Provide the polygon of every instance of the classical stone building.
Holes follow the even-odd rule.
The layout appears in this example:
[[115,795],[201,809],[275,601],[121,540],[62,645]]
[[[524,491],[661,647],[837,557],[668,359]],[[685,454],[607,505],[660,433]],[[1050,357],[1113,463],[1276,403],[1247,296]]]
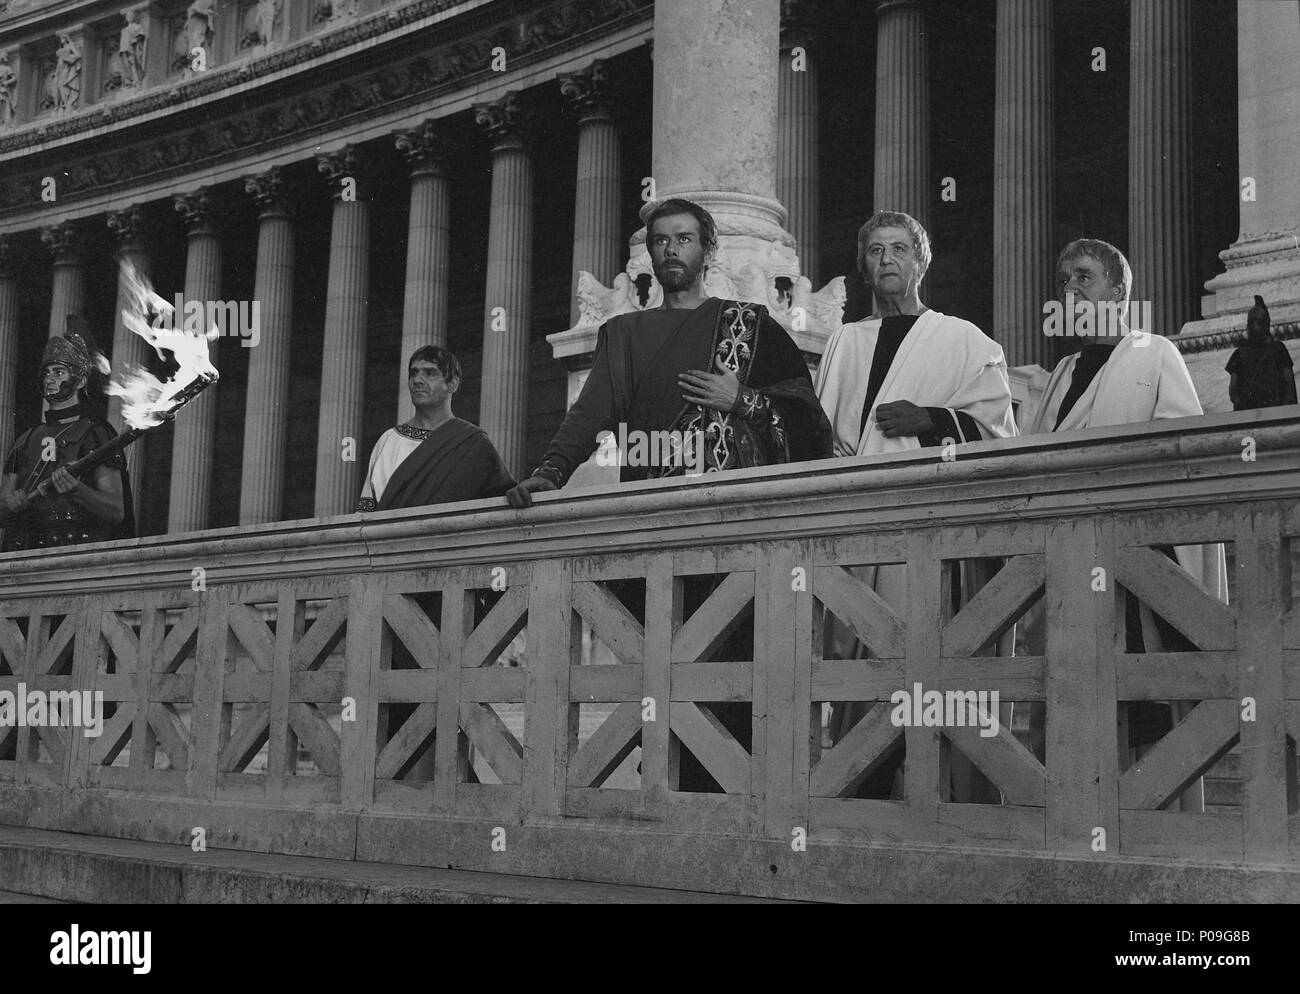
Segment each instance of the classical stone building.
[[1270,300],[1277,334],[1293,338],[1300,323],[1300,4],[1292,0],[974,0],[800,0],[156,0],[149,2],[0,0],[0,444],[40,415],[32,384],[43,341],[72,312],[87,316],[116,367],[159,360],[120,320],[119,267],[129,262],[167,299],[257,303],[258,339],[229,334],[212,347],[222,380],[178,419],[130,450],[143,533],[156,533],[343,513],[352,509],[370,445],[406,411],[404,360],[419,343],[446,343],[460,356],[467,376],[455,410],[485,427],[516,474],[534,465],[579,382],[602,316],[656,302],[637,213],[648,197],[683,194],[707,203],[724,236],[711,290],[766,301],[814,362],[830,326],[865,314],[865,294],[854,269],[854,231],[875,208],[908,210],[931,228],[936,258],[922,295],[932,306],[973,319],[1006,347],[1023,404],[1058,355],[1040,330],[1054,254],[1067,239],[1090,234],[1124,246],[1135,266],[1134,297],[1152,301],[1158,333],[1179,336],[1209,409],[1226,410],[1225,355],[1242,333],[1252,293]]

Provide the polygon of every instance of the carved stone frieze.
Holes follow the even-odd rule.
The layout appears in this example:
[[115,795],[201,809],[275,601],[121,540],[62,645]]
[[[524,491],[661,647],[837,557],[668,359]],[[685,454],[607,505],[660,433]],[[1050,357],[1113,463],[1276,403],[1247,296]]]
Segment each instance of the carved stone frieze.
[[[297,134],[474,85],[474,81],[491,77],[492,48],[505,47],[508,60],[563,47],[575,36],[592,37],[651,17],[653,0],[561,0],[547,7],[519,3],[510,9],[517,17],[510,27],[484,23],[471,33],[431,49],[427,44],[379,69],[341,83],[327,91],[306,91],[241,114],[178,130],[166,139],[126,145],[71,166],[60,186],[61,201],[82,193],[102,191],[104,185],[139,182],[181,167],[195,171],[240,154],[253,147],[268,148],[293,139]],[[418,0],[381,16],[370,17],[244,63],[247,73],[221,66],[167,89],[158,88],[134,99],[122,99],[98,110],[0,136],[0,155],[92,128],[107,128],[134,117],[213,94],[234,83],[290,68],[332,50],[366,40],[455,4],[459,0]],[[0,213],[39,204],[41,167],[24,174],[11,161],[11,169],[0,183]]]

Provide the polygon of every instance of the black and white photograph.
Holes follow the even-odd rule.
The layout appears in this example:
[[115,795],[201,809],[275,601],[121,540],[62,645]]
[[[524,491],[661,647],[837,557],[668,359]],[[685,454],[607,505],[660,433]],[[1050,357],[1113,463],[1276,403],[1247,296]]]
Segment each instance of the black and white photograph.
[[36,967],[107,966],[123,978],[150,972],[170,911],[116,933],[86,905],[689,904],[1086,905],[1116,927],[1090,949],[1109,974],[1149,965],[1220,972],[1264,964],[1236,907],[1300,902],[1300,0],[0,0],[0,906],[0,919],[50,922],[22,952]]

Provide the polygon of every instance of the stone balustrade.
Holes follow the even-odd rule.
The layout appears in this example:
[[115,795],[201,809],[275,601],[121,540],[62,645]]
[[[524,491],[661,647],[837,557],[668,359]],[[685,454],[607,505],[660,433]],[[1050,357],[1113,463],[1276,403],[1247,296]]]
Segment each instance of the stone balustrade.
[[[188,845],[201,827],[208,846],[809,898],[1095,897],[1294,899],[1299,837],[1293,757],[1300,726],[1300,426],[1297,407],[962,446],[946,461],[933,452],[840,460],[543,496],[526,512],[493,501],[155,537],[0,559],[0,692],[102,691],[106,718],[97,738],[74,728],[0,727],[0,822]],[[884,702],[917,684],[939,691],[999,691],[1001,702],[1045,710],[1042,742],[1011,728],[897,726],[886,703],[836,738],[824,724],[828,704]],[[1116,727],[1127,701],[1198,701],[1181,723],[1138,762],[1128,761]],[[1243,788],[1240,811],[1177,811],[1179,792],[1238,744]],[[1228,605],[1208,597],[1159,551],[1162,546],[1221,542],[1232,565]],[[1184,635],[1194,651],[1131,654],[1122,640],[1127,591]],[[897,611],[873,593],[849,567],[905,563],[909,596]],[[851,628],[874,659],[832,658],[820,634],[828,612]],[[1010,655],[1008,632],[1038,606],[1046,625],[1041,655]],[[864,780],[902,747],[899,795],[862,796]],[[981,804],[955,788],[956,755],[966,757],[993,788]],[[975,560],[986,564],[984,585],[957,602],[953,576]],[[584,666],[582,621],[617,662]],[[739,733],[718,717],[724,705],[748,705],[752,720]],[[517,667],[495,663],[521,632],[526,646]],[[684,790],[686,756],[708,775]]]

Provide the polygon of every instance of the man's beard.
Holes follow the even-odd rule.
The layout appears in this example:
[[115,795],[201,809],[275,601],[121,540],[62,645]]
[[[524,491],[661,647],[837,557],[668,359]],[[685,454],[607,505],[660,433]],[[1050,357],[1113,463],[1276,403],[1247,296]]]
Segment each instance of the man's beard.
[[655,275],[665,292],[678,292],[689,290],[695,283],[704,269],[704,264],[693,265],[678,260],[673,264],[665,263],[655,268]]

